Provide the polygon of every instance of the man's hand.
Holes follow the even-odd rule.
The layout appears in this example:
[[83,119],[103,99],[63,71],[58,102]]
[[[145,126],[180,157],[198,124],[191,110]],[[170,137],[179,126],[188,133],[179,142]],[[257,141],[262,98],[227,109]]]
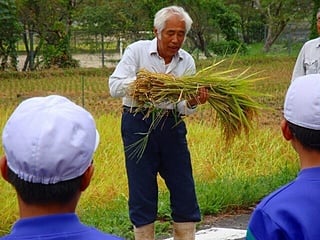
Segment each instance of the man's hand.
[[201,87],[203,88],[200,88],[197,94],[194,98],[188,100],[187,102],[187,106],[190,108],[192,108],[196,106],[197,105],[204,104],[208,99],[209,98],[208,89],[204,88],[206,87]]

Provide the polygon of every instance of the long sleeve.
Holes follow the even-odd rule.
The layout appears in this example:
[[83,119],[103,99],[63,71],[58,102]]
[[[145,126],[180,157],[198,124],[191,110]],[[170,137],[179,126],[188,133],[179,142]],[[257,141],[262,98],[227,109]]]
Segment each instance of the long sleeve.
[[[152,40],[142,40],[129,45],[126,49],[122,58],[115,69],[115,70],[109,78],[109,87],[110,95],[117,98],[121,97],[123,105],[133,107],[137,106],[135,102],[128,94],[128,86],[136,80],[136,75],[140,69],[145,69],[151,72],[171,74],[177,77],[185,75],[191,75],[196,72],[195,63],[191,55],[182,49],[181,48],[176,56],[174,56],[170,64],[166,65],[163,59],[158,55],[157,50],[156,39]],[[176,108],[178,112],[184,115],[189,115],[195,112],[197,109],[188,108],[185,100],[183,100],[175,106],[172,104],[160,104],[159,108],[171,109]]]
[[126,94],[128,86],[134,81],[136,80],[136,77],[137,67],[135,63],[134,54],[131,48],[129,46],[124,53],[124,54],[121,60],[113,73],[109,78],[109,87],[110,95],[113,97],[124,97]]

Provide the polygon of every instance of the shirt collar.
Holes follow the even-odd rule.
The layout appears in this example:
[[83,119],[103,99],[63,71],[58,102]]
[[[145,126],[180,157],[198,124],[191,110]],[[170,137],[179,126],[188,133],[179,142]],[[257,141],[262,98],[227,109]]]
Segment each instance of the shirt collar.
[[320,46],[320,37],[318,37],[317,40],[318,41],[317,48],[319,48]]
[[76,214],[72,213],[68,213],[66,214],[56,214],[44,216],[19,219],[14,225],[11,232],[11,235],[18,236],[31,236],[35,234],[39,235],[48,234],[71,232],[78,231],[84,228],[84,225],[80,221]]
[[[149,54],[152,55],[152,54],[156,54],[160,57],[157,50],[157,38],[154,38],[151,43],[149,50]],[[181,50],[180,48],[174,57],[175,58],[183,59],[182,55],[180,54]]]
[[320,180],[320,167],[311,167],[313,168],[308,168],[302,169],[299,173],[298,177],[299,179],[314,180]]

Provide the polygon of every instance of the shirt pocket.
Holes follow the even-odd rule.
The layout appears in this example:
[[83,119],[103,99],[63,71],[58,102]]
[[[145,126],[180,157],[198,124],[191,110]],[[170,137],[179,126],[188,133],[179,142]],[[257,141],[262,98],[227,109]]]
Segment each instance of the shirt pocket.
[[319,61],[317,60],[305,60],[304,65],[306,72],[306,74],[314,74],[319,73]]

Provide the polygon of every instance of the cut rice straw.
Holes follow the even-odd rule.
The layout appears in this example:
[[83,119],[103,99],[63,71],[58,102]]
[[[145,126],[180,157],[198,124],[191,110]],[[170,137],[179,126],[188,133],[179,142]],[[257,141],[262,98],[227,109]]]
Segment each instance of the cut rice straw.
[[193,98],[197,96],[199,88],[205,87],[208,91],[209,97],[208,102],[216,114],[216,120],[220,123],[225,139],[229,141],[242,132],[248,133],[251,127],[253,118],[258,114],[258,110],[264,107],[254,99],[265,94],[256,92],[254,86],[255,82],[265,78],[257,77],[257,73],[249,74],[248,69],[239,73],[238,69],[229,69],[222,71],[218,71],[217,67],[225,60],[222,61],[215,63],[208,67],[201,70],[194,75],[178,77],[171,75],[160,73],[154,73],[144,70],[138,72],[136,81],[130,86],[129,91],[130,96],[134,99],[137,105],[136,112],[143,111],[148,116],[153,112],[158,111],[157,106],[163,102],[170,103],[175,105],[181,101]]

